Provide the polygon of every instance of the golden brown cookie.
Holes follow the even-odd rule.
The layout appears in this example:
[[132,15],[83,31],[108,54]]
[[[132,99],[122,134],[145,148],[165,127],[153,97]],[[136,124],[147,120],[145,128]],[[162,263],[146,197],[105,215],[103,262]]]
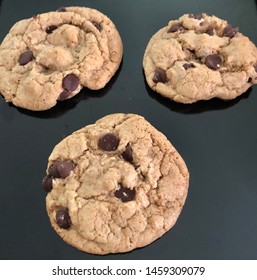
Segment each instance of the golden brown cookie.
[[147,83],[153,90],[168,98],[177,102],[186,103],[191,103],[201,100],[207,100],[216,97],[226,100],[233,99],[240,95],[253,85],[257,83],[257,48],[248,38],[239,32],[237,28],[232,27],[228,22],[217,17],[204,14],[185,14],[177,20],[171,20],[166,27],[160,29],[157,33],[153,35],[148,44],[144,54],[143,65]]
[[67,7],[54,12],[40,14],[29,19],[22,20],[16,23],[11,29],[3,41],[0,47],[0,92],[5,98],[7,102],[11,102],[16,106],[36,111],[48,109],[56,105],[57,101],[61,101],[70,98],[79,92],[83,86],[93,90],[103,88],[115,73],[121,62],[123,50],[121,38],[114,24],[107,16],[96,10],[84,7]]
[[182,158],[166,137],[142,117],[134,114],[113,114],[98,120],[95,124],[89,125],[75,132],[56,145],[49,158],[46,175],[43,181],[43,186],[47,194],[46,200],[47,210],[51,223],[56,232],[69,244],[83,251],[95,254],[104,254],[124,252],[148,245],[163,235],[176,223],[184,204],[187,195],[189,182],[189,174],[185,163]]

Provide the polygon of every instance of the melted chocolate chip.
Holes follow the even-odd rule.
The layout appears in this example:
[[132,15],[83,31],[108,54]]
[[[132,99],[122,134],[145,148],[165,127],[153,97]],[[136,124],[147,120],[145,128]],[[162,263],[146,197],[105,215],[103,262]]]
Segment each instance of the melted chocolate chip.
[[91,21],[94,26],[100,31],[102,31],[102,29],[103,29],[101,24],[97,22],[93,21]]
[[254,68],[257,73],[257,64],[256,64],[252,66],[254,67]]
[[43,179],[42,184],[44,189],[47,193],[51,191],[53,187],[52,184],[53,178],[54,177],[50,175],[46,175]]
[[71,92],[72,91],[65,90],[63,91],[62,91],[58,98],[58,101],[62,101],[65,100],[70,96]]
[[159,68],[158,67],[155,71],[155,73],[152,80],[153,80],[154,83],[159,83],[157,82],[166,83],[167,81],[167,77],[166,73],[163,69]]
[[79,85],[79,79],[75,74],[71,73],[72,74],[69,74],[63,78],[62,85],[63,88],[68,91],[73,91],[77,89]]
[[58,26],[54,25],[50,25],[50,26],[46,28],[46,32],[47,34],[51,34],[52,32],[58,28]]
[[74,170],[75,166],[75,164],[71,161],[62,161],[62,163],[61,161],[57,167],[59,174],[61,178],[65,178],[69,176],[71,171]]
[[204,32],[210,36],[213,36],[214,34],[214,29],[210,27]]
[[31,61],[34,57],[32,51],[28,50],[24,52],[20,55],[20,56],[18,60],[19,64],[23,66],[24,65],[25,65]]
[[71,219],[69,213],[69,209],[65,207],[61,207],[57,210],[56,215],[56,222],[59,227],[65,229],[69,229],[71,225]]
[[59,160],[55,162],[48,168],[48,174],[54,178],[60,178],[60,177],[57,167],[60,161]]
[[122,202],[127,202],[132,201],[135,197],[135,193],[136,195],[135,189],[131,189],[124,187],[121,185],[119,185],[119,189],[114,192],[115,197],[119,198]]
[[57,160],[50,166],[48,170],[48,174],[54,178],[65,178],[70,175],[70,172],[75,168],[75,164],[71,161],[65,161]]
[[134,162],[133,161],[132,149],[129,143],[128,143],[125,148],[125,150],[121,155],[122,158],[126,161],[130,163]]
[[167,33],[173,33],[179,31],[183,31],[186,29],[181,25],[183,24],[178,23],[173,25],[168,29]]
[[235,35],[239,30],[239,28],[234,28],[229,24],[224,28],[223,35],[223,36],[231,38],[235,36]]
[[187,70],[190,68],[195,68],[196,66],[192,63],[187,63],[183,64],[184,69]]
[[189,18],[193,18],[199,20],[203,19],[203,14],[191,14],[193,13],[189,14]]
[[247,82],[250,83],[252,82],[252,79],[253,78],[249,77]]
[[208,55],[205,60],[205,65],[209,68],[215,70],[219,69],[221,65],[222,61],[221,57],[219,55],[215,54],[211,55]]
[[64,7],[62,7],[58,9],[57,12],[67,12],[67,9]]
[[107,151],[114,151],[118,148],[120,140],[118,136],[115,134],[111,133],[107,133],[99,139],[98,143],[98,147],[102,150]]

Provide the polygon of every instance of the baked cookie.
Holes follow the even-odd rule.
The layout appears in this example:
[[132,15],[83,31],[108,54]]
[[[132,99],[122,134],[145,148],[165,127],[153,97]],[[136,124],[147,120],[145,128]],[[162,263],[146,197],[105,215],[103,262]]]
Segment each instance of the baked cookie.
[[121,38],[114,24],[107,16],[96,10],[84,7],[67,7],[54,12],[40,14],[29,19],[25,19],[18,22],[13,26],[3,41],[0,47],[0,92],[5,98],[7,102],[11,102],[16,106],[35,111],[50,109],[58,102],[70,98],[79,92],[83,86],[93,90],[96,90],[104,87],[115,73],[121,62],[123,50]]
[[257,48],[248,38],[240,33],[237,28],[232,27],[227,21],[205,14],[185,14],[177,20],[171,20],[166,27],[162,28],[155,34],[151,38],[146,48],[143,60],[143,67],[148,85],[155,91],[166,97],[177,102],[186,103],[191,103],[201,100],[207,100],[215,97],[226,100],[233,99],[240,95],[253,85],[257,83]]
[[183,160],[176,150],[162,133],[158,131],[142,117],[134,114],[113,114],[98,120],[95,124],[89,125],[75,132],[57,144],[50,155],[47,170],[47,174],[43,180],[43,186],[47,194],[46,201],[47,211],[52,225],[56,232],[69,244],[85,252],[96,254],[103,254],[125,252],[147,245],[160,237],[174,225],[182,209],[188,192],[189,174],[186,166]]

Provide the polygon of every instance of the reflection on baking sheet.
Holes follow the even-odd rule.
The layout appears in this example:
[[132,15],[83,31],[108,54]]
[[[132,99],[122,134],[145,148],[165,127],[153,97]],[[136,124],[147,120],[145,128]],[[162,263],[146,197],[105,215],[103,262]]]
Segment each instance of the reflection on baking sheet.
[[154,98],[154,99],[168,108],[173,111],[186,114],[194,114],[201,113],[206,111],[210,111],[221,110],[231,107],[238,103],[241,99],[247,99],[249,96],[252,90],[252,88],[250,88],[243,94],[236,98],[232,100],[227,101],[216,98],[211,99],[206,101],[205,100],[196,102],[192,104],[187,104],[177,103],[166,98],[162,96],[154,91],[146,84],[145,83],[146,89],[150,97]]

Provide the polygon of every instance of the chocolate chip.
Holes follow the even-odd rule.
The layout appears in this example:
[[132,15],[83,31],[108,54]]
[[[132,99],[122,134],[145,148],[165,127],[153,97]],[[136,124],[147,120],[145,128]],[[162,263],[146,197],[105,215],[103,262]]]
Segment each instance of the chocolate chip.
[[214,34],[214,29],[210,27],[204,32],[210,36],[213,36]]
[[196,66],[192,63],[187,63],[183,64],[184,69],[187,70],[190,68],[195,68]]
[[98,147],[102,150],[107,151],[113,151],[117,149],[119,145],[120,140],[118,136],[115,134],[111,133],[107,133],[99,139],[98,143]]
[[60,177],[57,167],[60,161],[59,160],[55,162],[48,168],[48,174],[54,178],[60,178]]
[[199,20],[203,19],[203,14],[191,14],[193,13],[189,14],[189,18],[193,18]]
[[208,68],[215,70],[219,69],[221,65],[222,61],[221,57],[219,55],[215,54],[211,55],[208,55],[205,60],[205,63]]
[[247,82],[250,83],[252,82],[252,79],[253,78],[249,77]]
[[64,7],[62,7],[58,9],[57,12],[67,12],[67,9]]
[[61,207],[57,210],[56,215],[56,222],[59,227],[65,229],[69,229],[71,225],[71,219],[69,213],[69,209],[65,207]]
[[102,29],[103,29],[101,24],[97,22],[93,21],[91,21],[94,26],[100,31],[102,31]]
[[167,81],[167,77],[166,73],[163,69],[159,68],[158,67],[155,71],[155,73],[153,79],[152,79],[154,83],[159,83],[157,82],[166,83]]
[[186,29],[179,23],[173,25],[168,29],[167,33],[173,33],[179,31],[183,31]]
[[50,26],[46,28],[46,32],[47,34],[51,34],[52,32],[58,28],[58,26],[54,25],[50,25]]
[[18,60],[19,64],[23,66],[24,65],[25,65],[31,61],[34,57],[32,51],[28,50],[24,52],[20,55],[20,56]]
[[133,161],[132,149],[129,143],[128,143],[125,148],[125,150],[121,155],[122,158],[126,161],[132,163]]
[[62,85],[63,89],[64,89],[60,94],[58,98],[58,101],[62,101],[68,98],[72,92],[72,91],[76,90],[79,85],[79,79],[75,74],[71,73],[67,75],[63,78]]
[[254,67],[254,68],[257,73],[257,64],[256,64],[252,66]]
[[43,187],[46,192],[50,192],[52,190],[53,186],[52,187],[53,176],[49,175],[46,175],[43,179],[42,183]]
[[70,91],[65,90],[63,91],[62,91],[58,98],[58,101],[62,101],[67,99],[70,95],[72,92]]
[[70,175],[70,172],[75,168],[75,164],[71,161],[65,161],[57,160],[50,166],[48,170],[48,174],[54,178],[65,178]]
[[119,185],[119,189],[114,192],[115,197],[119,198],[122,202],[127,202],[132,201],[135,197],[135,193],[136,195],[135,189],[131,189],[124,187],[121,185]]
[[72,91],[76,90],[79,85],[79,79],[75,74],[71,73],[72,74],[69,74],[63,78],[62,85],[63,88],[68,91]]
[[75,164],[71,161],[63,161],[61,162],[60,162],[57,168],[60,176],[61,178],[65,178],[70,175],[70,172],[75,169]]
[[223,32],[223,36],[231,38],[235,36],[235,35],[239,30],[239,28],[234,28],[229,24],[224,28]]

